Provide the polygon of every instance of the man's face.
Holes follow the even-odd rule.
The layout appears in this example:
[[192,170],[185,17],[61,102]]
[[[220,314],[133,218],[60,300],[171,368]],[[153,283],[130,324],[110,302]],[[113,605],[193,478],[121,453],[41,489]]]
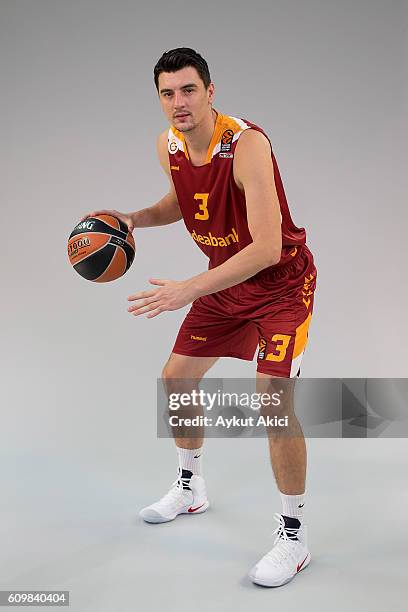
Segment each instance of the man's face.
[[214,86],[212,82],[207,90],[196,69],[192,66],[188,66],[175,72],[164,72],[159,75],[158,84],[158,89],[160,101],[164,112],[170,124],[181,132],[188,132],[195,128],[202,120],[208,112],[213,98],[214,90]]

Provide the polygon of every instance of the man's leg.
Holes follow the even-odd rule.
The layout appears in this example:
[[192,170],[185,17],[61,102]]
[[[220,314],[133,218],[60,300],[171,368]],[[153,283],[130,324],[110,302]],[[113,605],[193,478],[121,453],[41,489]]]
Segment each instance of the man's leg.
[[306,475],[306,447],[303,432],[294,411],[294,388],[296,379],[280,378],[257,371],[257,392],[271,395],[279,393],[281,401],[278,407],[272,405],[263,407],[261,413],[265,416],[282,418],[287,416],[287,425],[267,427],[269,442],[271,464],[281,496],[283,509],[282,514],[276,512],[274,517],[278,522],[278,526],[274,533],[277,534],[273,547],[250,571],[249,576],[254,583],[266,586],[280,586],[290,581],[297,573],[308,565],[311,558],[307,544],[307,529],[303,522],[303,511]]
[[[282,403],[279,412],[282,416],[288,416],[289,426],[284,430],[268,428],[269,447],[271,464],[279,491],[286,495],[303,495],[305,491],[307,457],[305,440],[301,426],[295,414],[294,407],[294,391],[295,379],[278,379],[284,383],[284,394],[282,394]],[[276,379],[277,377],[257,372],[257,392],[271,395],[279,391],[283,386]],[[298,512],[296,516],[301,516],[303,512]],[[276,407],[271,412],[277,413]]]
[[[204,432],[203,428],[190,428],[180,427],[173,427],[173,433],[176,442],[179,465],[178,478],[173,484],[169,492],[157,502],[141,510],[140,515],[146,522],[157,523],[171,521],[179,514],[196,514],[204,512],[209,506],[204,479],[202,475],[202,449]],[[198,390],[198,386],[201,379],[217,360],[217,357],[193,357],[172,353],[162,372],[162,379],[168,396],[172,394],[190,393],[194,390]],[[184,405],[177,410],[177,416],[185,418],[192,418],[203,413],[202,407],[192,405],[188,406]],[[191,436],[193,430],[195,437]]]
[[[190,393],[194,390],[197,390],[201,379],[215,363],[219,357],[194,357],[171,353],[169,358],[162,371],[162,379],[168,396],[172,393]],[[198,435],[193,438],[185,437],[185,429],[181,427],[180,430],[172,428],[177,448],[192,449],[201,448],[203,443],[203,428],[194,428],[195,433]],[[202,414],[202,407],[197,408],[185,406],[183,409],[183,416],[188,417]],[[179,430],[182,437],[177,436]]]

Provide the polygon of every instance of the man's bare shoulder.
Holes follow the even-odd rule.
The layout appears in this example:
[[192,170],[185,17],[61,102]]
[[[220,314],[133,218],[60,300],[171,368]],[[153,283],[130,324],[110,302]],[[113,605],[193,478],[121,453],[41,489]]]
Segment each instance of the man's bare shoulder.
[[268,139],[260,130],[248,129],[243,131],[238,140],[235,151],[233,167],[233,174],[235,182],[239,188],[243,191],[245,182],[254,177],[258,177],[264,169],[268,175],[272,172],[271,153],[271,145]]
[[270,151],[270,143],[267,137],[263,133],[258,130],[250,128],[243,131],[239,138],[236,146],[237,150],[248,149],[251,153],[254,151]]
[[157,138],[157,143],[162,145],[165,144],[167,148],[168,131],[170,130],[166,129],[160,133]]
[[157,152],[160,163],[163,168],[168,174],[170,173],[168,155],[168,129],[160,133],[157,139]]

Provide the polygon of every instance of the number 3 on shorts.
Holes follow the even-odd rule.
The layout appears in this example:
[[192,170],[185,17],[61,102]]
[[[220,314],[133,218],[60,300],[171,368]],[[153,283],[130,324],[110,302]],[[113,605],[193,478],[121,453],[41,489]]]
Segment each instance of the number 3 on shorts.
[[276,342],[276,346],[274,348],[275,352],[266,354],[265,360],[273,361],[276,362],[280,362],[284,360],[286,355],[287,348],[289,344],[291,337],[290,335],[276,334],[271,337],[272,342]]
[[199,213],[195,213],[195,219],[200,220],[208,220],[209,218],[209,213],[207,208],[208,202],[209,193],[195,193],[194,195],[194,199],[197,200],[202,200],[201,204],[199,204],[199,209],[203,212]]

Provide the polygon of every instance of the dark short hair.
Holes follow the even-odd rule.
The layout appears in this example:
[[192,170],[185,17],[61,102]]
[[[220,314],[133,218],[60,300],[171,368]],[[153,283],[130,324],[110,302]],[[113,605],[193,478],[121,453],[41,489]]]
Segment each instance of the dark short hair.
[[191,48],[182,47],[166,51],[160,58],[154,68],[154,79],[157,91],[158,89],[158,81],[159,75],[163,72],[175,72],[185,67],[190,66],[194,67],[197,71],[206,89],[207,89],[211,82],[210,74],[207,62],[201,55]]

